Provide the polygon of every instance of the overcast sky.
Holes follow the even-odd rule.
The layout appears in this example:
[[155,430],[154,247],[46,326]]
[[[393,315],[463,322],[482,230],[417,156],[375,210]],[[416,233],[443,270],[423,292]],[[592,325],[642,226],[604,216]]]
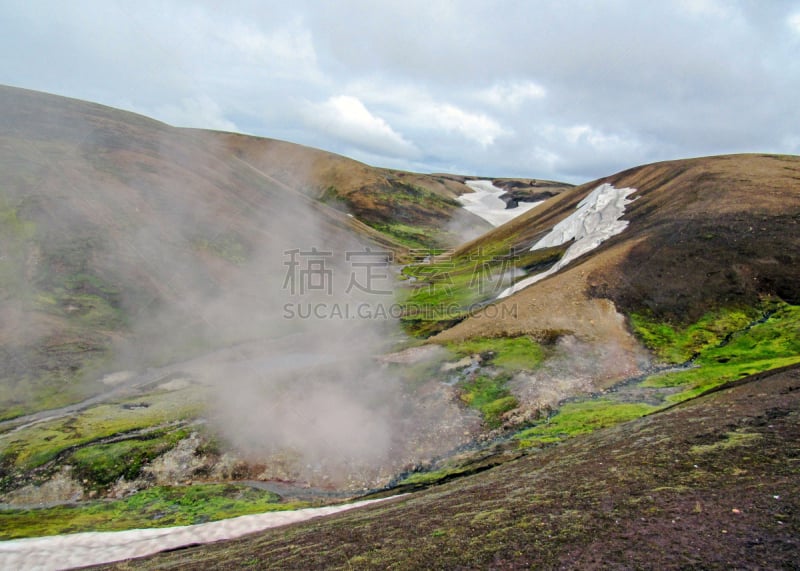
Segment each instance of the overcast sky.
[[376,165],[420,171],[544,178],[581,182],[655,160],[734,152],[800,152],[800,2],[775,0],[744,2],[715,0],[491,1],[452,0],[222,1],[82,1],[0,0],[0,83],[76,97],[142,113],[174,125],[230,130],[292,141],[333,151]]

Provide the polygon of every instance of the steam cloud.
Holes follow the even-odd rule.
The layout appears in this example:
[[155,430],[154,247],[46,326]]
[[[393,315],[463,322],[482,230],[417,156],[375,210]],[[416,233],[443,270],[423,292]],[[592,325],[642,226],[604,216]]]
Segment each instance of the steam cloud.
[[[79,103],[33,99],[33,95],[8,92],[4,128],[14,135],[1,157],[18,170],[2,189],[4,200],[35,226],[36,238],[20,250],[18,286],[30,295],[6,300],[0,307],[0,335],[15,334],[14,324],[29,324],[7,349],[16,379],[39,366],[28,358],[48,339],[70,338],[73,311],[86,312],[92,308],[71,306],[47,315],[33,301],[63,294],[65,277],[81,276],[92,296],[112,301],[124,321],[86,329],[94,347],[111,347],[112,364],[87,374],[85,392],[109,390],[99,379],[127,369],[141,376],[166,370],[181,371],[209,396],[209,426],[241,457],[264,467],[263,478],[288,478],[348,487],[379,486],[400,470],[462,444],[475,419],[463,413],[447,390],[434,386],[410,389],[389,366],[375,359],[402,335],[391,319],[286,319],[285,304],[347,305],[392,303],[392,295],[365,294],[349,283],[355,266],[345,253],[366,251],[347,229],[348,216],[331,210],[271,177],[235,157],[219,135],[177,130],[149,120]],[[330,291],[291,292],[287,285],[287,251],[314,249],[333,253],[325,262],[332,280]],[[373,285],[382,290],[392,290],[391,276]],[[391,272],[377,267],[375,274]]]

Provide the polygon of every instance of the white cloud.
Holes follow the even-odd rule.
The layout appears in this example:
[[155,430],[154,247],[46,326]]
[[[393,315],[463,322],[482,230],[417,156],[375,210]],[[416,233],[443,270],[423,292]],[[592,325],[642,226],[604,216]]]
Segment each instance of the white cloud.
[[392,111],[393,115],[416,131],[429,133],[437,131],[446,134],[455,134],[476,143],[485,148],[493,144],[497,138],[508,132],[496,120],[484,113],[465,110],[456,104],[437,100],[426,90],[410,84],[396,84],[374,79],[370,81],[353,82],[349,90],[356,93],[363,99],[372,104],[380,105]]
[[348,95],[337,95],[320,104],[310,104],[306,107],[304,115],[308,124],[338,138],[363,150],[382,155],[412,157],[418,154],[416,147],[393,129],[383,118],[373,115],[358,98]]
[[311,33],[298,22],[293,22],[282,27],[265,32],[250,24],[238,21],[224,30],[223,40],[233,48],[234,55],[242,58],[245,62],[265,66],[272,71],[284,76],[306,76],[319,74],[317,56]]
[[607,134],[589,125],[583,124],[567,127],[551,128],[550,132],[560,136],[572,145],[587,145],[599,150],[607,151],[616,149],[617,150],[628,147],[632,148],[637,146],[636,142],[616,134]]
[[466,138],[478,143],[483,147],[487,147],[493,144],[498,136],[505,134],[506,130],[496,121],[485,114],[469,112],[449,103],[435,103],[425,108],[421,109],[419,113],[423,119],[442,129],[458,133]]
[[794,33],[800,35],[800,11],[790,15],[787,19],[787,23]]
[[800,13],[796,0],[753,3],[724,0],[674,0],[642,7],[634,0],[583,3],[580,11],[565,2],[506,2],[500,10],[492,2],[411,0],[395,3],[343,0],[337,3],[269,0],[141,2],[89,0],[41,9],[41,1],[0,0],[0,52],[15,55],[0,66],[0,82],[133,109],[172,123],[226,129],[236,128],[355,156],[380,166],[405,162],[419,170],[586,180],[649,161],[730,152],[797,152],[795,125],[800,124],[800,69],[796,55],[800,34]]
[[450,103],[429,102],[415,109],[409,111],[409,118],[418,128],[440,130],[457,134],[485,148],[493,145],[498,137],[509,132],[499,123],[484,113],[476,113],[468,111]]
[[730,14],[728,6],[717,0],[680,0],[679,5],[685,11],[693,15],[702,16],[726,17]]
[[515,82],[508,82],[498,83],[480,93],[479,98],[497,107],[510,106],[517,107],[525,101],[543,99],[546,95],[546,91],[542,86],[530,81],[519,81]]

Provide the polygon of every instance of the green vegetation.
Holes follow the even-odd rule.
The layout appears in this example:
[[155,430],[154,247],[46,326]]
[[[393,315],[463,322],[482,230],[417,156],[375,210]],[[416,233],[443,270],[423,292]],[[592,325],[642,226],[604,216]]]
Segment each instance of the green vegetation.
[[[800,362],[800,306],[794,306],[783,303],[773,303],[768,305],[772,313],[764,322],[748,323],[739,331],[726,333],[730,338],[713,346],[702,349],[695,359],[696,368],[651,376],[642,386],[655,387],[685,387],[684,390],[669,397],[670,402],[679,402],[695,396],[723,383],[757,373]],[[680,335],[673,345],[663,343],[663,353],[676,354],[685,335]],[[733,320],[723,313],[720,318],[721,323],[730,324]],[[706,330],[715,325],[704,318],[700,323],[705,323]],[[738,315],[737,310],[731,314]]]
[[800,307],[773,301],[765,301],[760,308],[721,310],[708,314],[693,324],[682,327],[656,322],[639,315],[632,316],[631,320],[638,335],[660,358],[671,363],[682,363],[693,357],[693,368],[652,375],[640,383],[640,387],[653,389],[677,387],[677,392],[667,396],[664,405],[658,406],[637,402],[617,402],[610,398],[588,399],[566,404],[553,416],[516,435],[522,447],[543,445],[639,417],[674,403],[690,399],[724,383],[757,373],[800,362]]
[[539,446],[556,442],[581,434],[592,432],[596,430],[641,417],[654,411],[658,408],[644,403],[617,403],[605,398],[564,404],[555,415],[516,435],[521,447]]
[[202,403],[195,388],[165,393],[156,398],[140,399],[99,405],[64,418],[36,424],[19,431],[0,435],[0,442],[3,446],[2,459],[13,459],[14,467],[19,470],[28,470],[40,466],[57,457],[60,453],[122,433],[144,430],[189,418],[201,410]]
[[426,208],[445,207],[456,208],[461,207],[461,203],[456,200],[442,196],[424,187],[401,181],[395,179],[390,182],[390,188],[385,189],[385,197],[394,208],[412,205],[421,205]]
[[403,269],[403,277],[415,279],[410,290],[400,301],[406,311],[402,321],[407,333],[419,337],[426,337],[452,325],[493,300],[506,288],[525,273],[535,273],[548,268],[562,256],[564,248],[552,248],[533,252],[526,250],[519,252],[513,249],[509,241],[500,240],[464,255],[455,256],[444,253],[436,256],[430,261],[410,264]]
[[635,332],[647,347],[654,351],[659,358],[668,363],[676,364],[685,362],[705,350],[718,345],[730,334],[743,329],[759,315],[757,308],[736,308],[738,309],[720,310],[708,313],[695,323],[684,327],[656,321],[644,314],[631,314],[630,319]]
[[462,401],[467,405],[481,412],[486,426],[490,428],[499,428],[502,424],[502,418],[505,413],[518,407],[519,403],[506,386],[511,379],[513,373],[522,370],[529,370],[538,366],[544,358],[544,353],[541,347],[527,336],[511,338],[504,337],[492,338],[477,338],[446,345],[449,351],[460,357],[466,357],[477,354],[481,356],[481,374],[470,376],[459,384]]
[[494,365],[508,371],[527,370],[535,368],[543,361],[545,356],[544,351],[540,345],[527,336],[518,337],[476,338],[457,343],[447,344],[450,350],[460,356],[466,356],[477,354]]
[[195,524],[249,514],[296,509],[307,507],[306,503],[280,503],[280,497],[273,493],[240,485],[224,484],[205,484],[179,487],[154,487],[121,500],[91,502],[78,506],[69,505],[29,510],[0,510],[0,540],[88,531],[107,531]]
[[704,445],[696,445],[691,447],[690,452],[693,454],[706,454],[735,447],[752,445],[758,443],[763,439],[763,435],[756,432],[748,432],[735,431],[726,433],[722,439],[715,443]]
[[250,254],[249,250],[242,240],[238,235],[231,233],[226,233],[209,238],[197,238],[192,242],[198,250],[208,252],[233,264],[240,265],[246,262]]
[[396,242],[413,249],[422,249],[435,247],[439,242],[439,231],[421,226],[392,222],[365,222],[370,226],[376,230],[393,238]]
[[181,440],[190,434],[185,428],[171,431],[159,431],[147,435],[146,437],[104,444],[92,445],[77,449],[67,461],[74,467],[77,476],[97,488],[103,489],[123,477],[129,481],[136,478],[144,465],[175,446]]
[[471,468],[462,466],[454,468],[446,468],[438,470],[426,472],[416,472],[411,474],[399,482],[398,485],[423,485],[432,484],[463,474],[473,472]]
[[518,406],[518,400],[507,390],[506,385],[511,377],[506,373],[494,376],[480,375],[462,386],[463,392],[461,398],[465,404],[480,411],[486,424],[490,428],[498,428],[502,423],[502,415]]
[[[508,246],[499,244],[493,250],[467,256],[452,256],[446,253],[436,256],[432,261],[410,264],[403,269],[403,276],[414,280],[408,292],[400,301],[404,307],[405,315],[402,321],[408,333],[416,336],[425,337],[451,325],[467,316],[469,312],[496,297],[511,282],[505,276],[515,268],[515,258],[508,250]],[[438,321],[444,327],[436,327]]]
[[28,246],[35,234],[36,228],[33,222],[27,221],[20,218],[18,208],[10,203],[0,193],[0,298],[25,299],[28,290],[26,276],[26,262]]

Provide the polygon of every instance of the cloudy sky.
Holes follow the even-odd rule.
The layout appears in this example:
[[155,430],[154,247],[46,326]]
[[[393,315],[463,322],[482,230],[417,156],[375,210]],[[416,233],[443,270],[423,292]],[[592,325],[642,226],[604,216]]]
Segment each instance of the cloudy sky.
[[292,141],[333,151],[376,165],[420,171],[545,178],[581,182],[654,160],[733,152],[761,151],[800,154],[800,2],[779,0],[569,1],[519,0],[291,0],[216,1],[0,0],[0,83],[66,95],[139,112],[175,125],[231,130]]

